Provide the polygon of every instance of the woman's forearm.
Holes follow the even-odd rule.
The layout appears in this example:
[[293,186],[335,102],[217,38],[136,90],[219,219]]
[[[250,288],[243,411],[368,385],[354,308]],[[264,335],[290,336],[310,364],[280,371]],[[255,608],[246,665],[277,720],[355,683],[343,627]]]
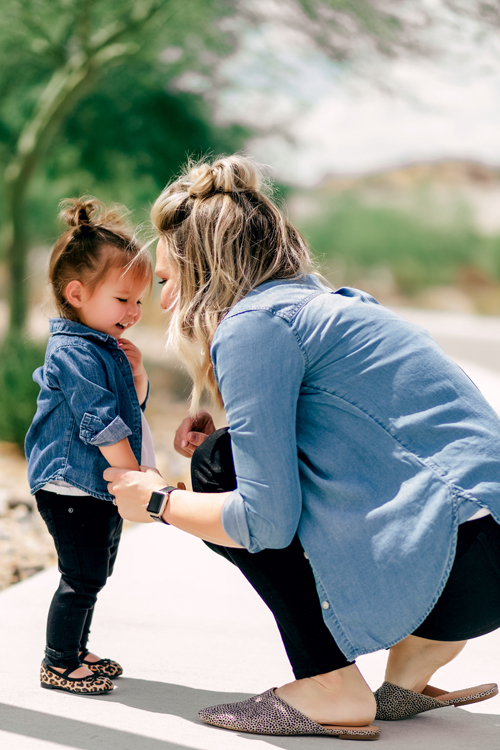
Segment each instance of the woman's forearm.
[[198,493],[182,490],[175,490],[170,494],[170,498],[163,515],[164,520],[180,529],[200,538],[217,545],[236,548],[242,548],[228,536],[224,530],[221,519],[222,509],[225,502],[230,493]]
[[[230,493],[198,493],[175,489],[171,494],[163,515],[164,520],[174,526],[193,535],[217,545],[241,548],[224,531],[221,520],[222,508]],[[121,516],[128,520],[141,523],[149,523],[153,520],[146,510],[153,491],[161,491],[168,483],[154,470],[129,471],[116,468],[108,468],[104,473],[104,478],[108,483],[108,489],[111,495],[115,496],[117,506]]]

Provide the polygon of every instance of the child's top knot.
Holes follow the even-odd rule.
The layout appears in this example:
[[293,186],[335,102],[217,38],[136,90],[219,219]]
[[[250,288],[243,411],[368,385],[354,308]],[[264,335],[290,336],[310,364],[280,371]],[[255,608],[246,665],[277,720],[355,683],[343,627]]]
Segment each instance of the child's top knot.
[[102,212],[104,208],[103,204],[95,199],[67,199],[61,203],[61,210],[58,217],[70,227],[79,228],[90,228],[96,223],[94,219],[98,217]]

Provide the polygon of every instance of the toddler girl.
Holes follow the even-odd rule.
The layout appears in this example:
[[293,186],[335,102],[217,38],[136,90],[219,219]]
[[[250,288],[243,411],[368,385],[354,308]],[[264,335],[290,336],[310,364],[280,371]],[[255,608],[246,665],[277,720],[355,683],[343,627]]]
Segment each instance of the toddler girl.
[[70,227],[57,241],[50,257],[49,280],[60,317],[50,320],[50,337],[44,366],[36,370],[33,377],[40,387],[36,413],[26,438],[29,482],[41,514],[55,542],[61,579],[49,609],[45,655],[41,669],[41,687],[83,694],[102,694],[114,689],[110,679],[123,673],[120,665],[109,659],[101,659],[86,648],[96,598],[112,571],[123,524],[102,475],[108,465],[137,470],[140,463],[155,466],[151,435],[143,414],[148,394],[148,381],[139,349],[121,335],[141,319],[141,300],[153,281],[150,255],[142,249],[120,217],[92,199],[67,200],[61,215]]

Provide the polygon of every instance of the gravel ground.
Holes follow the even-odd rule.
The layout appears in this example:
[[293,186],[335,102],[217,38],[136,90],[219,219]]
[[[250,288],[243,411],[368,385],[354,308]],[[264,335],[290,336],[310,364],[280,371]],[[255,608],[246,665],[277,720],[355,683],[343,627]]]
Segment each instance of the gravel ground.
[[0,589],[6,588],[12,584],[20,581],[54,563],[56,558],[53,543],[37,510],[34,500],[30,494],[26,476],[26,460],[17,446],[5,443],[0,444]]

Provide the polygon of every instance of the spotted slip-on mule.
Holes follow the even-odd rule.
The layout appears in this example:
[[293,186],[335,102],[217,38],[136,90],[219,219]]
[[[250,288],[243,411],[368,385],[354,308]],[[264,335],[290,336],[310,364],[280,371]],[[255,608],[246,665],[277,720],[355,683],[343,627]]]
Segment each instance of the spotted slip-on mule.
[[392,721],[404,719],[426,711],[449,706],[459,706],[484,701],[498,694],[498,686],[494,683],[479,686],[450,693],[428,685],[420,694],[385,681],[375,693],[377,708],[376,720]]
[[313,735],[332,736],[340,739],[363,740],[377,740],[380,735],[380,728],[374,725],[354,727],[318,724],[278,697],[273,688],[259,695],[255,696],[243,701],[209,707],[201,710],[198,715],[200,719],[209,724],[222,728],[258,734],[286,736]]
[[114,689],[113,684],[109,678],[99,673],[90,675],[85,678],[72,678],[68,676],[75,668],[67,669],[65,672],[61,673],[42,662],[40,676],[40,683],[42,688],[49,689],[57,689],[75,694],[96,695],[100,695],[108,693]]
[[92,671],[113,679],[122,675],[123,673],[123,669],[119,663],[110,659],[101,659],[96,662],[87,661],[86,658],[90,651],[86,650],[80,653],[80,658],[82,665],[84,665]]

